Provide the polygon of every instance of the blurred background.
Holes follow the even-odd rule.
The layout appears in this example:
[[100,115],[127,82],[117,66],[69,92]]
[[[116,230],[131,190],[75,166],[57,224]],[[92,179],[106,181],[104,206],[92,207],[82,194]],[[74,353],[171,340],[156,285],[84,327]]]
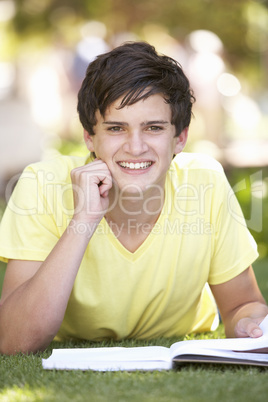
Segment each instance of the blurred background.
[[87,150],[82,141],[82,131],[76,111],[76,97],[88,63],[100,54],[126,41],[144,40],[155,46],[157,50],[178,60],[189,78],[197,99],[194,109],[194,118],[191,125],[189,141],[186,151],[208,153],[221,162],[240,202],[249,227],[259,246],[260,260],[268,256],[268,42],[268,0],[143,0],[0,0],[0,220],[10,191],[10,187],[27,164],[49,157],[58,152],[66,154],[85,154]]

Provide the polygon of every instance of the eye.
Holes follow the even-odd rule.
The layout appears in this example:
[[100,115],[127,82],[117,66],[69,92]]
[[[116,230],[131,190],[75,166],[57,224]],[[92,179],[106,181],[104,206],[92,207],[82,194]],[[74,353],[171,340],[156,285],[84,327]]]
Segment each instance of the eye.
[[122,127],[118,126],[112,126],[108,128],[108,131],[116,133],[122,131],[123,130]]
[[163,127],[154,125],[153,126],[149,126],[148,129],[148,131],[157,132],[162,131],[163,129]]

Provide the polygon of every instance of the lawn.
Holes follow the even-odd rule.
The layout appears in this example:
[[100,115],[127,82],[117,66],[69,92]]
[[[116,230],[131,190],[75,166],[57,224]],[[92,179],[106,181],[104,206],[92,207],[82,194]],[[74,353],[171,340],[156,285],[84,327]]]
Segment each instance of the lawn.
[[[42,369],[41,358],[47,358],[50,354],[53,347],[81,347],[104,346],[104,344],[93,345],[89,342],[71,343],[66,344],[54,343],[42,354],[25,356],[21,355],[8,357],[0,355],[0,401],[57,401],[62,402],[75,401],[91,401],[95,402],[110,401],[164,402],[181,401],[191,402],[214,401],[220,402],[225,401],[263,401],[267,399],[268,389],[268,369],[237,366],[209,365],[191,365],[183,367],[175,371],[151,372],[110,372],[102,373],[74,371],[46,371]],[[259,285],[267,301],[268,299],[268,260],[259,260],[254,266]],[[165,339],[161,338],[146,342],[124,341],[115,345],[128,346],[159,345],[168,346],[181,338]],[[221,325],[216,332],[202,335],[202,338],[223,337],[223,329]],[[0,265],[0,284],[4,271],[3,266]],[[105,343],[105,346],[114,346],[115,342]]]

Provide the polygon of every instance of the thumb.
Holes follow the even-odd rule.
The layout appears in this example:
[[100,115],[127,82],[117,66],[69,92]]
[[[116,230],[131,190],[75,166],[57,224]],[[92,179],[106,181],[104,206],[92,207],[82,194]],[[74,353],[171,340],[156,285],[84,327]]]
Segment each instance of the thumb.
[[100,191],[101,197],[106,198],[107,198],[109,194],[109,190],[104,190],[106,191],[101,192],[101,189]]
[[252,319],[248,318],[241,318],[243,319],[239,320],[237,324],[235,329],[235,333],[237,337],[249,337],[256,338],[261,337],[263,333],[261,329],[257,323]]

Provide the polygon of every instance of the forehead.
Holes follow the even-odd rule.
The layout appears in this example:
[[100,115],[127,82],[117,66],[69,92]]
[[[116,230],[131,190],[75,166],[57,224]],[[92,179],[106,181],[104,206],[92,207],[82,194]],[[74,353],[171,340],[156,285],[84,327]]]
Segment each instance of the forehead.
[[[154,116],[154,118],[159,117],[163,118],[164,117],[169,120],[171,120],[171,107],[166,101],[162,94],[155,94],[148,97],[149,98],[144,98],[130,105],[126,105],[122,108],[122,101],[124,97],[119,98],[108,107],[105,112],[104,116],[102,116],[104,120],[111,116],[125,116],[134,117],[138,118],[147,115]],[[101,117],[100,112],[98,110],[96,115],[97,121]]]

